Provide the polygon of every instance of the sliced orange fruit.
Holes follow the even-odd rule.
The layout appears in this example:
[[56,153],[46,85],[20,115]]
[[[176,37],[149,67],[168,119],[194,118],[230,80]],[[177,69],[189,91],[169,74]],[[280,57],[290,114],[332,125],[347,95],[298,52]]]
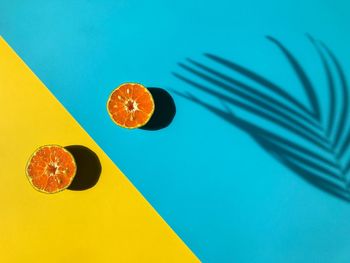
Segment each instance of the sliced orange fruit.
[[55,193],[63,190],[69,187],[73,180],[77,169],[75,161],[73,155],[63,147],[56,145],[47,145],[39,148],[35,151],[29,159],[26,166],[26,174],[29,181],[33,187],[37,190],[41,192],[48,193]]
[[154,111],[155,107],[154,101],[152,95],[148,89],[142,85],[137,83],[124,83],[117,87],[111,94],[108,100],[107,105],[107,110],[112,120],[118,125],[122,127],[132,129],[141,127],[145,125],[150,119]]

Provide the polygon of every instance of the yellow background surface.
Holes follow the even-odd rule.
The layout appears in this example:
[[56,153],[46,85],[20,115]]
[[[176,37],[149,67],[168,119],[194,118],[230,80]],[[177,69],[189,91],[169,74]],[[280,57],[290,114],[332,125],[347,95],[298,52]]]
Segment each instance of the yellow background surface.
[[[11,49],[4,40],[0,37],[0,177],[0,262],[167,262],[196,262],[199,261],[121,172],[40,81]],[[66,190],[58,194],[48,195],[35,191],[28,182],[24,171],[27,159],[37,147],[45,144],[74,145],[83,145],[94,151],[100,159],[102,171],[99,181],[94,187],[84,191],[76,191]]]

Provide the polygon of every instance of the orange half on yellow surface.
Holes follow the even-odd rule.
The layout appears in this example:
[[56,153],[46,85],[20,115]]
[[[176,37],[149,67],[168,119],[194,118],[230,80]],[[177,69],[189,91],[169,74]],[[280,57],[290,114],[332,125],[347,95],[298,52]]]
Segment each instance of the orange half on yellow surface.
[[74,158],[71,153],[64,148],[60,146],[56,145],[47,145],[39,148],[35,151],[29,159],[26,168],[26,174],[30,182],[35,189],[41,192],[48,193],[56,193],[65,189],[69,187],[73,180],[77,169],[76,164]]

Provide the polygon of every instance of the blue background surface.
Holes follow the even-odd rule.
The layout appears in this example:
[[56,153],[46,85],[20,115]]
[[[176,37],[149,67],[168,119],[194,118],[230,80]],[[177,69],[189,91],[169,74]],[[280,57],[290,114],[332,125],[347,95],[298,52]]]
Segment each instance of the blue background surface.
[[[195,103],[176,95],[173,91],[189,91],[209,104],[221,106],[217,99],[200,92],[171,74],[175,72],[190,75],[177,65],[188,57],[213,65],[203,56],[204,52],[214,53],[243,65],[280,84],[287,91],[307,104],[305,95],[290,67],[276,47],[266,40],[265,35],[272,35],[281,40],[299,59],[312,80],[323,102],[327,101],[324,73],[316,53],[305,37],[306,32],[324,41],[335,51],[347,73],[350,68],[349,2],[339,0],[291,0],[285,1],[271,0],[163,1],[159,0],[145,1],[126,0],[112,1],[8,1],[0,0],[0,33],[18,53],[61,102],[122,170],[176,232],[203,262],[292,262],[347,263],[350,259],[350,204],[334,197],[312,186],[278,162],[259,146],[244,132],[221,119]],[[136,81],[152,87],[159,87],[169,91],[175,100],[177,113],[170,126],[159,131],[127,130],[114,126],[104,108],[111,89],[125,81]]]

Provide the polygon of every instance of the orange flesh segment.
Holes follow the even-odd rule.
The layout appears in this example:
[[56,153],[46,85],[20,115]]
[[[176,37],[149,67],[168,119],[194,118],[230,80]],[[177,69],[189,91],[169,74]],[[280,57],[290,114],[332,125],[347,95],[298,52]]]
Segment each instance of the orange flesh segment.
[[75,175],[76,171],[76,167],[74,159],[70,153],[62,147],[58,146],[50,146],[52,145],[39,148],[33,155],[29,161],[27,167],[27,175],[33,187],[40,191],[50,193],[54,193],[62,190],[68,187],[72,181]]
[[154,110],[154,102],[151,93],[143,85],[135,83],[126,83],[121,85],[116,89],[112,93],[110,97],[107,105],[108,111],[111,117],[115,123],[123,127],[130,128],[135,128],[140,127],[144,125],[148,122],[152,115]]

